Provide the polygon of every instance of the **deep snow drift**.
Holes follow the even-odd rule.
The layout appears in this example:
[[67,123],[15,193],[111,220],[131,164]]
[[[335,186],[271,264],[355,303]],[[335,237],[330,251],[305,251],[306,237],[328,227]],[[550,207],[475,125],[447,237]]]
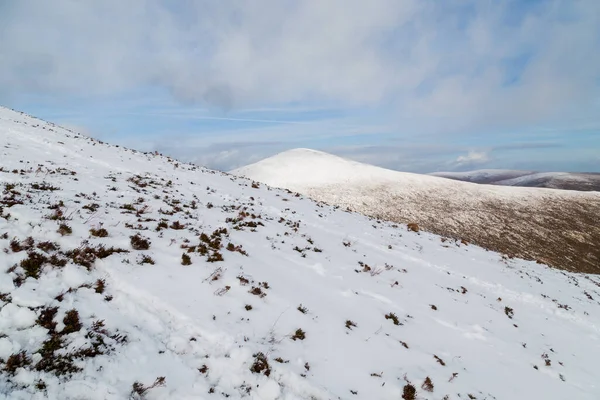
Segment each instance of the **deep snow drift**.
[[298,195],[162,157],[107,145],[13,111],[0,110],[0,398],[13,399],[198,399],[402,399],[415,391],[418,399],[598,399],[597,360],[600,350],[600,280],[597,276],[567,273],[430,234],[371,219],[311,201]]
[[597,220],[600,213],[600,192],[581,192],[547,189],[482,185],[432,176],[394,171],[356,162],[322,152],[305,149],[287,151],[231,172],[266,184],[299,192],[312,198],[378,218],[404,223],[416,222],[428,231],[481,245],[486,248],[513,256],[535,260],[569,271],[600,273],[600,225]]

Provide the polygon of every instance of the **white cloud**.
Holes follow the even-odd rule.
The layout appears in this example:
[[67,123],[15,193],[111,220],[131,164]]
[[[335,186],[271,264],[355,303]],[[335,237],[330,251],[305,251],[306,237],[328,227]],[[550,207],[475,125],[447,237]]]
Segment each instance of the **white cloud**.
[[454,163],[458,166],[471,165],[483,164],[490,161],[489,154],[484,151],[469,151],[468,154],[459,156]]
[[182,101],[207,103],[223,109],[315,101],[364,106],[388,106],[398,119],[415,119],[414,124],[444,131],[468,129],[483,125],[512,124],[585,115],[598,115],[595,100],[600,77],[599,26],[597,19],[600,3],[596,0],[561,0],[537,2],[532,6],[515,1],[450,0],[442,2],[407,0],[306,0],[208,1],[168,2],[161,0],[121,1],[24,0],[0,5],[0,85],[3,94],[30,92],[86,95],[119,93],[148,85],[161,86]]

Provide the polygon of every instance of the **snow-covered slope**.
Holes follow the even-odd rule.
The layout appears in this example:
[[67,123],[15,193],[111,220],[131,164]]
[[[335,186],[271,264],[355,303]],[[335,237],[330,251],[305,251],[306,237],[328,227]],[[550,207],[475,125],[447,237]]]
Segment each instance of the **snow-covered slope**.
[[570,190],[587,191],[600,191],[600,173],[583,173],[561,172],[544,172],[509,170],[480,170],[464,172],[437,172],[429,175],[475,183],[490,184],[508,186],[537,187]]
[[432,232],[466,240],[506,254],[542,261],[559,268],[575,271],[600,273],[600,226],[597,222],[600,214],[600,193],[531,188],[482,185],[431,176],[394,171],[356,162],[314,150],[298,149],[282,153],[231,172],[271,185],[299,192],[312,198],[379,218],[405,223],[414,222]]
[[600,390],[597,379],[597,357],[600,352],[600,280],[597,276],[567,273],[430,234],[344,212],[297,195],[166,158],[107,145],[13,111],[0,110],[0,398],[13,399],[351,399],[410,399],[415,388],[418,399],[598,399]]

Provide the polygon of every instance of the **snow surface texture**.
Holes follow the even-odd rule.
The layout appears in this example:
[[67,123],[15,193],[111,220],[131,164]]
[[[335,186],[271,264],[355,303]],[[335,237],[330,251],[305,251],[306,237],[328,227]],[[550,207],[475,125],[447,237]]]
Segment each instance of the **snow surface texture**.
[[600,279],[596,276],[564,272],[430,234],[344,212],[298,195],[166,158],[107,145],[22,114],[0,108],[0,206],[0,399],[223,399],[400,399],[416,388],[417,399],[599,399],[598,362],[600,351]]
[[306,149],[288,151],[231,172],[269,185],[299,192],[312,198],[378,218],[404,223],[414,222],[431,232],[475,243],[487,248],[513,256],[535,260],[569,271],[600,273],[600,223],[600,192],[582,192],[537,188],[509,187],[477,184],[424,175],[394,171],[356,162],[322,152]]
[[429,175],[469,182],[507,186],[535,187],[539,187],[570,190],[589,191],[600,191],[600,173],[581,173],[559,172],[543,172],[495,169],[487,169],[464,172],[436,172]]

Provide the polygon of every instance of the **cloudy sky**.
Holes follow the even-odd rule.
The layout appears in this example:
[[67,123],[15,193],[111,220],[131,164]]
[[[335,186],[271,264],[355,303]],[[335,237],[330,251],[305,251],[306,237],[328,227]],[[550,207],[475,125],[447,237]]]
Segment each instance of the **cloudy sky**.
[[0,2],[0,103],[79,130],[97,138],[142,150],[153,150],[226,171],[294,147],[314,148],[390,168],[421,172],[491,168],[587,171],[600,171],[600,0],[180,0],[21,0]]

